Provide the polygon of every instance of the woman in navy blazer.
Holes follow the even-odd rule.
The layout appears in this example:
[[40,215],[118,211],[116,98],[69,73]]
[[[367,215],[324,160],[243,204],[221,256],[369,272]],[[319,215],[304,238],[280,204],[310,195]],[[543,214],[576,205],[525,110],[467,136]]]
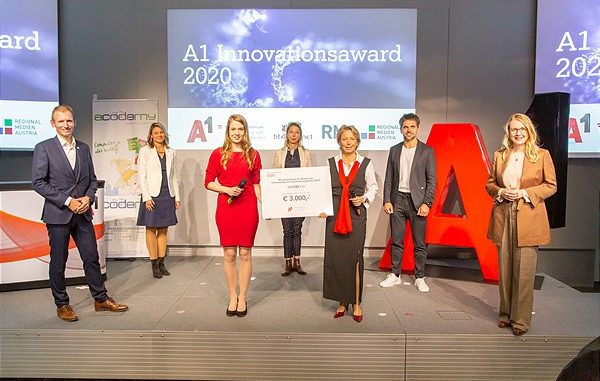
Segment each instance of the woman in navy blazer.
[[152,270],[154,278],[160,278],[164,275],[170,275],[164,264],[164,258],[166,254],[167,236],[168,227],[177,224],[175,211],[180,205],[178,178],[176,168],[176,154],[174,150],[168,147],[168,136],[165,128],[161,123],[155,122],[150,126],[147,139],[148,144],[140,149],[138,160],[138,183],[141,189],[141,202],[138,216],[137,225],[146,227],[146,243],[152,264]]

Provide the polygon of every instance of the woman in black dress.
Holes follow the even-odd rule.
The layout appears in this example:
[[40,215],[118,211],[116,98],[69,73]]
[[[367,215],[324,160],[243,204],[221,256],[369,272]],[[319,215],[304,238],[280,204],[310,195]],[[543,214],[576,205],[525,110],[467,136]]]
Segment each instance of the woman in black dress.
[[334,215],[326,218],[323,289],[323,298],[334,300],[339,303],[334,318],[345,316],[348,304],[353,304],[353,319],[359,323],[363,317],[361,305],[363,290],[363,281],[364,263],[363,256],[366,230],[367,212],[366,208],[374,201],[378,189],[373,165],[369,159],[358,154],[357,148],[360,143],[360,134],[354,126],[342,125],[338,131],[337,140],[341,150],[341,154],[327,160],[330,167]]
[[180,205],[178,178],[176,168],[176,154],[174,150],[168,147],[168,137],[165,127],[160,123],[154,123],[150,126],[147,140],[148,144],[140,149],[138,160],[138,182],[142,193],[137,225],[146,227],[146,243],[152,264],[152,270],[154,278],[160,278],[164,275],[170,275],[164,264],[164,260],[166,253],[168,226],[177,225],[177,219],[175,211]]

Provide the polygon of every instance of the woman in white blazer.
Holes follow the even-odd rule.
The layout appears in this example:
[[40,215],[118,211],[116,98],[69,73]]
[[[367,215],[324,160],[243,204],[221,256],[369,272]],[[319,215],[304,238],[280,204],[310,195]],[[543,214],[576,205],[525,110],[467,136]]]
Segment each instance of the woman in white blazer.
[[[273,163],[273,168],[311,167],[311,163],[310,152],[302,146],[302,132],[300,124],[296,122],[289,122],[286,131],[286,136],[284,146],[279,150],[275,152]],[[293,218],[282,218],[285,267],[282,276],[288,276],[294,271],[302,275],[307,275],[300,265],[300,259],[302,228],[304,217],[297,217]]]
[[146,146],[141,147],[138,159],[138,183],[141,190],[141,199],[138,217],[137,226],[146,226],[146,243],[152,265],[152,270],[154,278],[160,278],[164,275],[170,275],[164,264],[164,259],[166,252],[168,227],[177,224],[177,219],[175,211],[180,205],[178,178],[176,168],[176,152],[168,146],[168,136],[165,128],[161,123],[155,122],[150,126]]

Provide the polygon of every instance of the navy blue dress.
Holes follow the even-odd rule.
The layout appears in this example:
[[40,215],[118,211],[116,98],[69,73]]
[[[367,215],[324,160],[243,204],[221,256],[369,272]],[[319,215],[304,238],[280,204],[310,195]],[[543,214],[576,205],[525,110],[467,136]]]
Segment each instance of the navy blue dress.
[[138,226],[154,227],[164,227],[176,225],[178,221],[176,215],[175,198],[170,196],[168,184],[166,165],[166,154],[161,157],[159,156],[161,166],[162,176],[161,189],[159,195],[153,198],[155,205],[154,209],[151,211],[146,210],[145,202],[141,200],[138,216],[137,223]]

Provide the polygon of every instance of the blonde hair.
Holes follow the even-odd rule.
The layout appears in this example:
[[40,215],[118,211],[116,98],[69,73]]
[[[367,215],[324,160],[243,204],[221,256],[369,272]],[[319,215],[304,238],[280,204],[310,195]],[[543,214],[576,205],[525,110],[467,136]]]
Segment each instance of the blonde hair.
[[155,145],[152,136],[152,132],[154,128],[158,128],[162,130],[162,131],[165,135],[165,139],[163,144],[165,148],[168,148],[169,139],[168,138],[168,134],[164,125],[158,122],[155,122],[150,125],[147,138],[147,142],[148,146],[152,148],[156,146]]
[[54,120],[54,114],[57,112],[70,112],[73,118],[74,121],[75,119],[74,112],[73,108],[69,105],[65,104],[63,104],[56,106],[52,111],[51,116],[51,120]]
[[341,149],[341,136],[343,132],[347,131],[351,131],[354,136],[357,140],[357,149],[360,144],[361,140],[359,131],[352,125],[342,125],[338,130],[337,134],[336,139]]
[[285,133],[285,137],[284,148],[288,148],[289,140],[288,135],[289,129],[293,126],[297,127],[300,131],[300,135],[298,143],[298,147],[302,147],[303,149],[302,140],[302,128],[300,123],[298,122],[289,122],[286,128]]
[[250,169],[252,169],[255,154],[251,146],[248,129],[248,125],[246,120],[241,114],[233,114],[228,118],[226,131],[223,145],[221,148],[221,158],[220,162],[224,169],[231,158],[231,154],[233,151],[233,143],[229,136],[229,129],[232,122],[235,121],[242,124],[245,132],[241,142],[242,151]]
[[526,115],[522,113],[516,113],[511,115],[504,126],[504,136],[502,142],[502,156],[503,160],[507,157],[505,155],[513,149],[513,143],[510,137],[510,123],[513,121],[518,121],[527,129],[528,137],[525,143],[524,151],[525,155],[530,162],[536,162],[539,157],[539,144],[538,135],[534,125],[530,118]]

